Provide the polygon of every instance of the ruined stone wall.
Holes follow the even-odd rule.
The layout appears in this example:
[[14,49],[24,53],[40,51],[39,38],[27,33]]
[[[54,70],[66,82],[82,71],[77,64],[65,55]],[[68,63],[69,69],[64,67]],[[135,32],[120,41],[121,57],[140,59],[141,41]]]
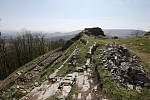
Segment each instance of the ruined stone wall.
[[118,82],[125,86],[131,85],[135,86],[139,86],[143,87],[145,84],[146,83],[150,83],[150,79],[146,74],[146,72],[143,65],[141,63],[137,56],[134,55],[130,53],[128,49],[120,45],[113,43],[115,44],[110,44],[106,45],[101,56],[104,66],[111,72],[112,76],[113,79]]

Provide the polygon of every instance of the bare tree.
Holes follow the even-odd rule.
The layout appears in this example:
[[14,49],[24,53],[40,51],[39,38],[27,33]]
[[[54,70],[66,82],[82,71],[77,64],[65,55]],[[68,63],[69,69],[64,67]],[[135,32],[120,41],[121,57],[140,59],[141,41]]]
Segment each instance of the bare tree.
[[61,39],[56,41],[51,41],[47,39],[45,39],[45,36],[43,34],[39,33],[33,33],[29,31],[25,31],[20,35],[19,35],[15,38],[10,38],[4,39],[6,38],[2,37],[2,33],[0,31],[0,80],[5,78],[6,77],[15,70],[20,67],[26,63],[43,54],[49,51],[57,48],[63,45],[65,41]]

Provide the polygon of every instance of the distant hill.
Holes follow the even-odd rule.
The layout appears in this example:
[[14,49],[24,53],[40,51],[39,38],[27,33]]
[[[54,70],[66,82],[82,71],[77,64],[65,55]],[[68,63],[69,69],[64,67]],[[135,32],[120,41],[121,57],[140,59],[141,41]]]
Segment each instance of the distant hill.
[[80,32],[81,32],[81,30],[77,30],[75,31],[67,32],[65,33],[61,32],[47,33],[46,34],[46,38],[50,38],[52,40],[56,40],[60,39],[69,40],[74,37],[74,36]]
[[[138,36],[143,36],[145,33],[146,32],[142,30],[128,29],[101,29],[103,30],[105,35],[111,37],[115,36],[122,37],[133,37],[137,35]],[[51,36],[50,37],[56,36],[55,37],[57,38],[62,38],[66,40],[68,40],[72,38],[77,34],[82,31],[80,30],[76,30],[78,31],[74,31],[66,33],[59,33],[61,32],[57,33],[53,33],[53,34],[54,35],[50,34]],[[59,34],[59,37],[58,36]]]
[[[82,31],[80,30],[75,30],[77,31],[65,32],[53,32],[55,33],[47,32],[32,32],[35,33],[41,33],[45,35],[45,38],[53,40],[59,40],[60,39],[69,40],[74,37],[74,36],[80,32]],[[16,31],[0,31],[2,32],[2,36],[9,37],[11,37],[9,36],[16,38],[14,37],[18,36],[21,31],[20,32]]]
[[146,31],[141,30],[127,29],[103,29],[105,35],[109,36],[113,36],[124,37],[134,36],[138,35],[139,36],[143,36],[145,32]]
[[[113,36],[124,37],[137,36],[135,35],[142,36],[145,34],[145,31],[141,30],[127,29],[101,29],[103,30],[105,35],[111,37]],[[52,40],[56,40],[61,39],[68,40],[74,37],[74,36],[80,32],[82,31],[80,30],[75,30],[77,31],[65,32],[53,32],[55,33],[47,32],[41,32],[46,35],[45,36],[45,37]],[[9,36],[16,37],[18,35],[17,31],[2,31],[2,35],[5,36]],[[34,33],[38,33],[40,32],[36,32]]]

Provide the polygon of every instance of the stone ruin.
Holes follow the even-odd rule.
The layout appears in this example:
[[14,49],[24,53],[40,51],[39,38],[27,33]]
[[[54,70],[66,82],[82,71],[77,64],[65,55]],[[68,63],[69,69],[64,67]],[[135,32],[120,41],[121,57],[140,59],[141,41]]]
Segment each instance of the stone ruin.
[[88,35],[101,36],[105,36],[105,35],[101,28],[97,27],[92,27],[94,28],[85,28],[82,32]]
[[148,85],[150,82],[150,78],[146,75],[146,71],[141,63],[138,58],[138,57],[130,53],[127,48],[124,47],[114,43],[115,44],[110,44],[106,45],[101,56],[102,60],[103,63],[106,68],[107,69],[111,72],[112,76],[113,79],[120,83],[124,86],[126,86],[130,88],[129,86],[132,86],[132,89],[136,89],[137,86],[141,87],[145,86],[146,82]]

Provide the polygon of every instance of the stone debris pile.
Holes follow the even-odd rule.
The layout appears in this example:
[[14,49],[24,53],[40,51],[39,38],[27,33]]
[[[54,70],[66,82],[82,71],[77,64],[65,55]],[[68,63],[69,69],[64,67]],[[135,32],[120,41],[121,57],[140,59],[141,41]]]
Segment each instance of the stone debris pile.
[[130,53],[127,48],[124,47],[120,45],[113,43],[114,44],[110,44],[106,45],[104,49],[102,54],[101,55],[102,61],[105,67],[111,72],[113,79],[125,86],[129,86],[128,87],[132,85],[133,88],[132,89],[136,88],[136,86],[142,87],[145,86],[145,83],[150,83],[150,79],[147,75],[146,77],[146,72],[144,68],[138,58],[138,57]]

